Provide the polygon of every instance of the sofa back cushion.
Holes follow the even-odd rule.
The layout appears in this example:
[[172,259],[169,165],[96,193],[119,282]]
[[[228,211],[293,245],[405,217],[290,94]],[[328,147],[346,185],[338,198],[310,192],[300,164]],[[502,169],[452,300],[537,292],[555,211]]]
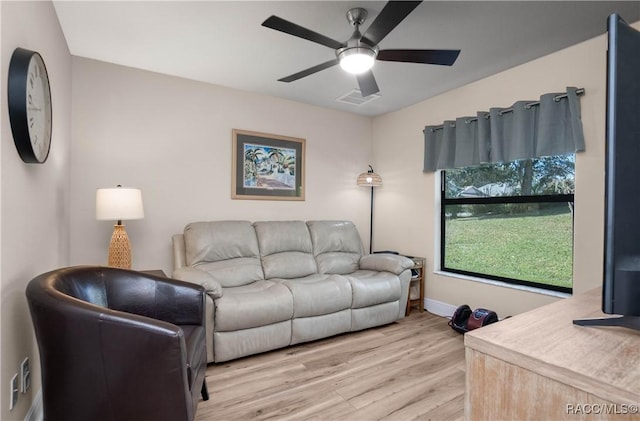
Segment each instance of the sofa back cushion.
[[185,251],[187,264],[208,272],[224,287],[230,287],[248,284],[264,278],[259,253],[257,238],[252,223],[248,221],[214,221],[210,222],[197,222],[188,224],[185,228],[184,233]]
[[257,237],[265,279],[278,278],[289,279],[303,277],[317,273],[317,266],[313,255],[310,235],[306,225],[303,221],[263,221],[253,223]]
[[359,261],[362,255],[362,243],[357,229],[353,223],[349,221],[308,221],[307,224],[311,237],[313,251],[318,267],[319,273],[338,274],[349,274],[359,269]]

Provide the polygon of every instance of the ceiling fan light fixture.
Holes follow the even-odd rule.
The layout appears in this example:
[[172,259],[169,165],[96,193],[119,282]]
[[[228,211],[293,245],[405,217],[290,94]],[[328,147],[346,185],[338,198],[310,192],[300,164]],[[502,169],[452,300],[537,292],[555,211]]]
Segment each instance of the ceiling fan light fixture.
[[373,67],[377,53],[375,49],[363,46],[357,46],[355,47],[348,47],[339,50],[338,54],[339,63],[342,69],[343,69],[349,73],[355,74],[359,74],[369,70]]

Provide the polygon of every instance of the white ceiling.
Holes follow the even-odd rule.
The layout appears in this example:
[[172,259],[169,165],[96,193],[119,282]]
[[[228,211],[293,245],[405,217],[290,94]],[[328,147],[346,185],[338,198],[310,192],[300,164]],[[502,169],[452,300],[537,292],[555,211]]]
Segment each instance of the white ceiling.
[[380,48],[461,49],[461,54],[453,67],[409,63],[377,62],[373,70],[379,86],[381,98],[360,106],[338,103],[335,99],[358,87],[355,78],[336,66],[291,83],[277,82],[281,78],[336,57],[332,49],[261,26],[262,22],[273,14],[339,41],[346,41],[354,30],[346,21],[345,12],[352,7],[364,7],[370,14],[361,29],[362,34],[386,3],[375,1],[137,1],[53,1],[71,54],[132,67],[370,116],[393,111],[606,32],[606,17],[616,11],[629,22],[640,20],[640,2],[586,1],[424,1],[380,43]]

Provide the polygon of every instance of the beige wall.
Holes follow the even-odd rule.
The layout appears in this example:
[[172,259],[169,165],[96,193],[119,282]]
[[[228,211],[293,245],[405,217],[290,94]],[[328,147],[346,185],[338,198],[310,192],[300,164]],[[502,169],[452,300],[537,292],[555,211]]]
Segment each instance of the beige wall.
[[[71,131],[70,113],[71,103],[71,58],[51,2],[11,2],[1,1],[0,6],[1,22],[0,29],[2,86],[0,90],[1,115],[0,126],[1,131],[0,162],[1,181],[0,185],[1,221],[0,227],[1,291],[1,361],[0,392],[1,406],[0,419],[8,421],[24,419],[41,384],[37,348],[25,297],[25,289],[28,281],[38,274],[68,264],[69,260],[69,151]],[[11,54],[17,46],[40,52],[46,64],[50,79],[53,109],[52,145],[48,159],[44,165],[22,163],[13,142],[9,120],[5,87]],[[25,357],[30,357],[32,369],[32,386],[27,395],[20,394],[16,408],[9,413],[9,383],[13,374],[19,372],[19,365]]]
[[[236,219],[256,220],[309,219],[350,219],[356,223],[368,248],[369,190],[355,186],[356,175],[366,170],[371,158],[372,119],[279,99],[81,58],[73,58],[73,142],[71,154],[71,260],[73,264],[106,264],[106,255],[113,222],[95,220],[95,188],[121,185],[141,188],[145,210],[145,219],[125,222],[132,245],[134,268],[172,270],[170,242],[172,234],[181,232],[188,222],[203,220]],[[306,201],[297,201],[231,200],[231,133],[234,128],[302,138],[306,138]]]
[[563,92],[566,86],[584,87],[587,93],[581,98],[582,116],[587,151],[576,156],[576,203],[574,239],[574,292],[579,293],[601,284],[603,237],[604,153],[606,76],[606,37],[604,35],[446,93],[402,110],[375,118],[373,128],[374,156],[385,183],[377,192],[374,242],[411,254],[428,257],[427,297],[453,305],[468,303],[472,308],[484,307],[496,310],[501,317],[516,314],[555,300],[548,296],[433,273],[437,256],[439,229],[437,225],[439,204],[438,175],[422,173],[423,147],[422,131],[425,125],[440,124],[443,120],[468,115],[497,106],[508,106],[520,99],[536,99],[542,94],[550,92]]
[[[371,119],[278,99],[79,58],[71,59],[50,2],[4,2],[0,2],[2,81],[6,81],[10,54],[17,45],[42,52],[51,77],[54,106],[53,144],[48,163],[37,166],[22,164],[14,148],[10,131],[4,83],[0,87],[1,106],[0,193],[1,380],[1,420],[22,420],[40,386],[37,353],[23,291],[33,275],[67,264],[103,264],[112,227],[108,221],[94,221],[95,188],[120,184],[142,188],[145,205],[145,219],[126,223],[134,249],[134,268],[171,270],[170,236],[190,221],[217,219],[287,219],[346,218],[356,222],[367,247],[370,192],[354,185],[355,177],[371,162],[384,179],[384,186],[376,190],[375,247],[428,257],[427,297],[455,305],[462,303],[496,309],[502,315],[515,314],[553,300],[549,297],[434,274],[437,203],[434,174],[422,174],[422,127],[493,106],[509,105],[517,99],[531,98],[572,85],[587,89],[581,105],[588,151],[578,155],[576,180],[575,289],[579,292],[599,284],[601,272],[605,70],[606,38],[600,37],[461,88],[397,112]],[[230,200],[231,130],[237,128],[307,138],[306,202],[244,201]],[[26,355],[34,361],[31,394],[21,396],[16,410],[8,413],[9,380]]]

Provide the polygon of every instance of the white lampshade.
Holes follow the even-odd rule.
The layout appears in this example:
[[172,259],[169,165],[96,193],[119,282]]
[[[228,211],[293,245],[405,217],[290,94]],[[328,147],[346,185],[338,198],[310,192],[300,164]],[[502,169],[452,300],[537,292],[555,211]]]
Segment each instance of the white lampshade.
[[360,74],[372,68],[374,64],[376,55],[376,51],[367,47],[354,47],[350,48],[346,48],[338,53],[340,67],[351,74]]
[[140,189],[120,187],[114,188],[104,188],[96,190],[96,220],[131,220],[144,218],[144,214],[142,198]]
[[357,185],[363,187],[378,187],[382,185],[382,179],[380,175],[372,171],[360,174],[357,179]]

